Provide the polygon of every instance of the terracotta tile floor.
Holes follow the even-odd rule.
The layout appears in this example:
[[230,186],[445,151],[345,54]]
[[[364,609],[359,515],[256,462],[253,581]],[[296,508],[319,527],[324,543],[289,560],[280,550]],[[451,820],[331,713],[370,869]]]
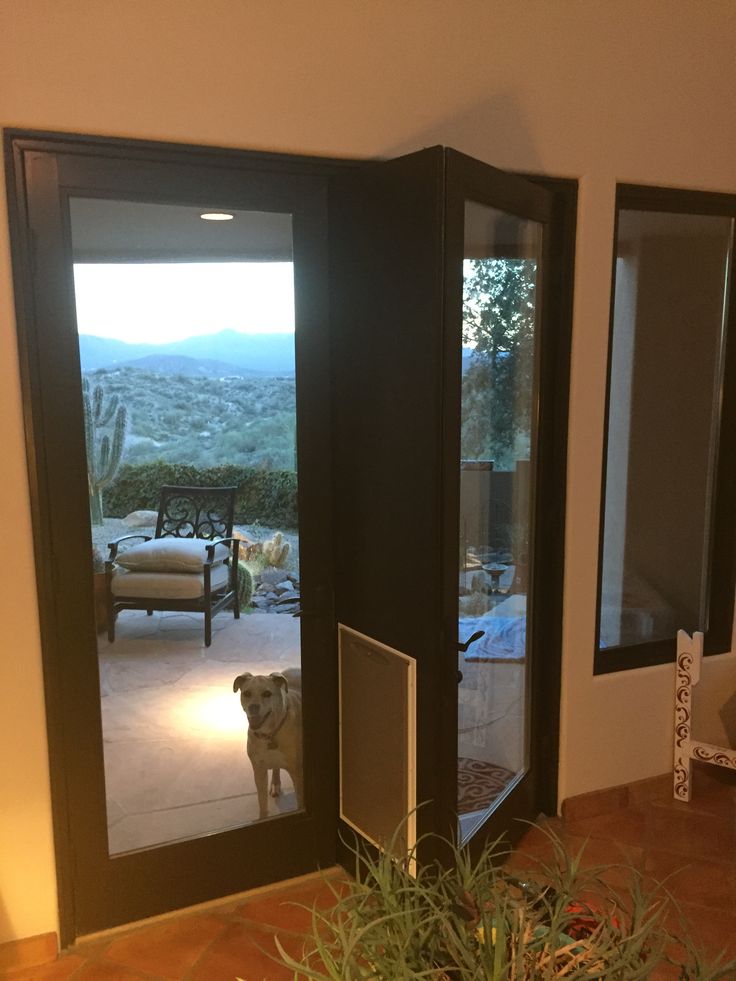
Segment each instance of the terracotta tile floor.
[[[341,872],[337,871],[296,880],[287,886],[208,908],[205,912],[187,913],[102,939],[80,943],[60,956],[56,964],[6,975],[14,981],[223,981],[280,981],[294,976],[271,960],[275,935],[289,952],[298,957],[302,942],[299,935],[308,928],[311,914],[291,902],[327,909],[334,902],[332,888],[339,888]],[[555,818],[546,821],[572,850],[585,845],[584,865],[625,863],[658,880],[668,877],[668,889],[681,907],[692,934],[709,957],[721,951],[736,958],[736,784],[731,774],[710,767],[697,772],[692,803],[684,804],[670,800],[664,782],[656,796],[640,799],[610,812],[565,821]],[[550,855],[550,842],[538,829],[529,830],[511,861],[521,866]],[[651,979],[675,978],[678,974],[666,967],[656,967]],[[620,887],[628,881],[625,868],[612,873],[612,884]],[[672,929],[678,928],[673,914]]]

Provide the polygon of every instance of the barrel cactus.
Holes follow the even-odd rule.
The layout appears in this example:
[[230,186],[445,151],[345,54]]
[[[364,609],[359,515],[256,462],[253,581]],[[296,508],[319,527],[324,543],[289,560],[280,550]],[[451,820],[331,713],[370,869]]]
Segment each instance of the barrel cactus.
[[103,507],[102,492],[115,476],[122,457],[127,429],[127,412],[116,394],[107,398],[101,385],[90,386],[89,378],[83,378],[83,400],[88,473],[88,485],[91,520],[93,525],[103,525]]
[[275,532],[273,538],[263,543],[263,557],[268,565],[278,568],[283,567],[290,549],[289,543],[283,539],[283,535],[279,532]]
[[252,598],[254,586],[253,576],[244,561],[239,561],[237,568],[237,584],[240,609],[246,609],[250,604]]

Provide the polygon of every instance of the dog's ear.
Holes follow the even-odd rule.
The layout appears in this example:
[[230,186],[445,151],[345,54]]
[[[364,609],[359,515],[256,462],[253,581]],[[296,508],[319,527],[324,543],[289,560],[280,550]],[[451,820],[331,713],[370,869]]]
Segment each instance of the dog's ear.
[[236,677],[233,683],[233,692],[236,692],[242,689],[243,684],[253,677],[252,673],[245,673]]
[[283,687],[284,692],[288,692],[288,682],[286,678],[283,674],[276,672],[272,672],[269,676],[279,687]]

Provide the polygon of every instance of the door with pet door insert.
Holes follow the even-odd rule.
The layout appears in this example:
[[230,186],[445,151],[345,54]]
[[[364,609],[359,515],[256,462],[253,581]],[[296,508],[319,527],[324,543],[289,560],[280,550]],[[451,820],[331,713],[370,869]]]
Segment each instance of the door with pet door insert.
[[[330,232],[334,246],[331,283],[335,362],[357,366],[336,380],[340,416],[336,421],[336,592],[338,621],[347,629],[412,660],[416,670],[416,782],[407,795],[417,802],[416,825],[420,860],[443,852],[433,832],[479,847],[486,838],[522,832],[519,820],[556,807],[556,723],[559,654],[567,357],[563,310],[565,252],[561,218],[553,189],[495,169],[447,148],[435,147],[340,177],[334,190]],[[381,802],[385,770],[402,766],[403,735],[394,753],[368,760],[359,789],[350,782],[351,800]],[[394,690],[374,700],[374,714],[395,703]],[[358,822],[345,812],[346,835]],[[396,711],[384,724],[401,721]]]

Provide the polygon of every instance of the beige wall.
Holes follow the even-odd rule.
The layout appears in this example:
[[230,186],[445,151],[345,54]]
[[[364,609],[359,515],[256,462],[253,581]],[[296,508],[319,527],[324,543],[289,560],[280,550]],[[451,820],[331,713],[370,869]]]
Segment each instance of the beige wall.
[[[560,792],[563,796],[664,771],[670,762],[671,666],[593,679],[591,675],[602,428],[614,189],[616,179],[736,192],[735,71],[736,5],[730,0],[459,0],[0,0],[0,125],[338,155],[387,156],[441,141],[503,167],[581,178],[571,406],[567,553]],[[0,486],[5,550],[0,605],[7,640],[0,664],[0,940],[55,928],[55,899],[37,619],[6,234],[0,229],[0,425],[4,473]],[[709,668],[728,678],[730,657]]]

